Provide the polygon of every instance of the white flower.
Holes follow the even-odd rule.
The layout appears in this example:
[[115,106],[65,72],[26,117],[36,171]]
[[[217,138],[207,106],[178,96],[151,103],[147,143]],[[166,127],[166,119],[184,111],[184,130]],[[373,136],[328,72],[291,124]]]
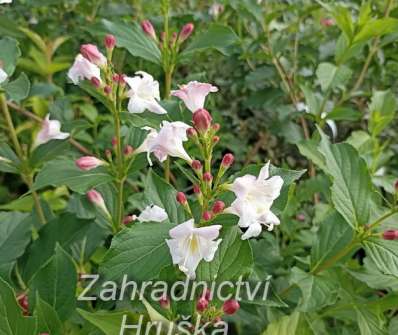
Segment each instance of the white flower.
[[201,83],[196,81],[192,81],[185,85],[180,85],[179,90],[175,90],[171,92],[172,95],[177,97],[184,101],[187,108],[193,113],[199,109],[204,108],[205,99],[207,95],[211,92],[217,92],[218,88],[208,83]]
[[8,4],[12,3],[12,0],[0,0],[0,4]]
[[158,81],[155,81],[151,75],[143,71],[136,72],[137,76],[131,77],[125,77],[124,79],[127,83],[131,89],[126,93],[130,99],[128,105],[128,111],[131,113],[143,113],[147,109],[151,112],[158,114],[165,114],[168,112],[157,102],[160,100],[159,85]]
[[179,121],[173,122],[163,121],[162,126],[159,132],[154,129],[146,127],[145,129],[150,130],[150,132],[140,147],[136,149],[135,153],[147,152],[149,164],[152,165],[150,158],[150,153],[154,153],[160,162],[166,161],[168,155],[169,156],[181,158],[189,162],[193,161],[183,147],[183,142],[188,140],[186,133],[187,129],[191,126]]
[[55,139],[59,139],[60,140],[65,139],[69,137],[69,133],[67,133],[61,132],[61,123],[57,120],[51,120],[49,119],[50,115],[48,114],[42,123],[42,127],[41,129],[38,133],[35,142],[35,146],[37,146],[46,143],[51,140]]
[[101,82],[100,69],[98,66],[92,63],[80,54],[78,54],[75,59],[74,63],[69,70],[67,75],[72,82],[76,85],[82,80],[91,80],[93,77],[97,79]]
[[154,205],[149,205],[143,210],[137,218],[138,221],[143,222],[162,222],[168,218],[166,211],[162,208],[158,206]]
[[0,84],[2,83],[8,78],[8,74],[1,68],[0,69]]
[[195,228],[193,219],[191,219],[171,229],[169,233],[172,239],[166,241],[169,247],[173,262],[173,264],[178,264],[180,270],[186,274],[191,279],[195,279],[196,275],[195,274],[196,269],[202,259],[208,262],[212,261],[220,243],[221,239],[214,241],[219,235],[219,230],[221,229],[221,225],[215,225],[199,228]]
[[274,176],[269,179],[269,161],[261,170],[259,176],[247,175],[237,178],[229,188],[235,193],[237,198],[226,211],[239,216],[239,226],[243,228],[248,228],[246,232],[243,234],[242,239],[246,239],[257,236],[262,232],[262,225],[268,226],[268,230],[272,230],[274,226],[280,224],[279,220],[270,210],[274,200],[279,196],[283,183],[283,179],[279,176]]

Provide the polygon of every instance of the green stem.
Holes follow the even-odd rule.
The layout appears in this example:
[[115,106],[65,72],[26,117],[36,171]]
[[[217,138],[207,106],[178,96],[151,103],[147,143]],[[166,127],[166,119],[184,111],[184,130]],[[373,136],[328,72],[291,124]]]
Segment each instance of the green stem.
[[116,151],[117,173],[118,174],[116,183],[117,191],[117,200],[116,217],[114,223],[114,227],[115,231],[118,231],[122,222],[124,213],[124,195],[123,197],[124,189],[124,183],[126,178],[124,168],[124,159],[122,150],[121,135],[121,129],[119,113],[120,112],[116,107],[113,112],[114,118],[115,127],[116,147]]
[[[0,93],[0,103],[6,123],[8,128],[12,143],[23,168],[26,169],[27,165],[26,159],[23,151],[18,139],[16,131],[9,111],[5,95]],[[41,205],[39,197],[36,191],[31,191],[32,195],[37,213],[42,224],[45,224],[46,222],[45,216]],[[30,171],[25,171],[21,173],[22,178],[29,188],[31,190],[33,183],[33,177]]]

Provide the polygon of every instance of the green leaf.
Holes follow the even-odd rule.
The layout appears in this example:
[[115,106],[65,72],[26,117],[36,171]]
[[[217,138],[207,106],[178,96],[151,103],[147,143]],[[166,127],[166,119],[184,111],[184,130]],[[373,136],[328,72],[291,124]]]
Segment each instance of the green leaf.
[[357,321],[360,332],[361,335],[386,335],[387,333],[384,320],[377,314],[369,309],[362,306],[362,305],[357,304],[353,306],[355,306]]
[[170,222],[177,224],[181,223],[185,221],[185,216],[183,207],[177,203],[176,199],[177,191],[168,183],[151,170],[150,171],[146,179],[145,184],[145,195],[151,204],[154,204],[162,208],[164,208],[168,215]]
[[0,264],[13,262],[23,254],[31,238],[31,219],[28,215],[17,212],[0,212]]
[[4,142],[0,144],[0,171],[10,173],[18,173],[18,168],[16,168],[20,165],[20,161],[19,159],[13,150],[7,143]]
[[327,170],[326,166],[325,159],[321,152],[318,150],[319,142],[314,139],[310,139],[308,140],[304,140],[298,143],[297,145],[299,150],[301,154],[311,161],[320,168],[325,171]]
[[40,298],[38,293],[36,296],[36,306],[34,314],[38,321],[38,331],[41,333],[47,333],[53,335],[62,335],[62,324],[56,312],[53,307],[46,302]]
[[369,106],[370,115],[369,124],[369,130],[373,136],[378,136],[382,132],[385,127],[391,123],[394,119],[397,108],[397,103],[396,99],[394,95],[389,89],[385,91],[376,91],[373,93],[371,102]]
[[341,29],[345,36],[348,41],[351,41],[353,37],[354,33],[354,25],[352,19],[352,15],[349,10],[348,8],[340,6],[339,6],[334,9],[333,14],[334,17],[339,28]]
[[331,112],[326,115],[327,119],[339,121],[357,121],[361,119],[362,115],[363,114],[359,111],[348,107],[335,107]]
[[17,79],[13,81],[7,83],[3,85],[3,89],[4,89],[7,95],[8,99],[14,101],[19,102],[24,99],[29,95],[30,87],[30,82],[26,74],[25,73],[21,73]]
[[354,235],[351,227],[338,212],[333,211],[323,219],[311,250],[311,271],[314,271],[326,261],[338,253],[352,241]]
[[57,243],[61,245],[63,249],[70,252],[73,245],[75,245],[81,248],[82,242],[87,236],[88,233],[92,227],[97,224],[91,220],[78,219],[74,214],[66,213],[48,222],[40,231],[39,238],[34,241],[29,247],[25,256],[21,261],[22,275],[23,279],[27,281],[50,259],[53,254]]
[[202,260],[197,269],[196,273],[198,281],[205,281],[209,282],[213,281],[220,282],[238,279],[241,276],[248,276],[252,270],[253,264],[253,254],[249,242],[241,240],[241,234],[240,229],[236,226],[229,228],[223,228],[220,235],[222,241],[218,248],[218,249],[212,262],[207,262]]
[[311,330],[309,330],[307,323],[306,323],[302,313],[296,311],[292,313],[294,314],[284,316],[281,318],[270,323],[266,330],[261,335],[311,335],[313,334]]
[[30,297],[30,301],[35,300],[36,294],[37,294],[55,310],[61,320],[63,321],[67,320],[75,309],[75,293],[77,281],[77,275],[75,266],[71,258],[62,248],[58,243],[55,249],[55,254],[33,277],[29,283],[30,291],[31,292]]
[[70,146],[69,142],[66,140],[51,140],[49,142],[39,146],[34,150],[30,158],[30,165],[33,167],[38,167],[46,162],[54,159],[59,156],[63,155],[67,153]]
[[136,57],[140,57],[156,64],[161,64],[161,53],[154,41],[144,34],[140,26],[136,23],[131,23],[127,24],[122,22],[113,22],[103,19],[102,23],[106,30],[111,33],[116,37],[117,46],[122,48],[126,48],[129,53]]
[[104,261],[100,268],[100,273],[108,280],[113,280],[120,281],[125,274],[137,282],[141,281],[150,280],[156,277],[164,266],[171,265],[171,258],[169,250],[165,240],[169,237],[169,231],[173,226],[169,224],[152,223],[136,224],[128,229],[123,230],[113,238],[111,246],[105,257]]
[[362,43],[367,41],[372,38],[398,32],[398,19],[392,18],[383,18],[381,19],[377,19],[366,23],[362,28],[355,36],[353,42],[356,43]]
[[99,329],[107,335],[112,335],[119,334],[123,319],[125,314],[127,317],[127,324],[132,325],[138,325],[139,318],[128,311],[120,311],[114,312],[104,311],[100,311],[93,313],[91,313],[81,309],[77,309],[77,311],[84,319],[88,321]]
[[316,71],[316,74],[321,86],[322,90],[325,92],[329,90],[333,89],[339,86],[344,86],[350,78],[352,74],[352,70],[347,67],[343,65],[338,67],[333,64],[329,63],[320,63]]
[[18,42],[14,39],[7,37],[0,39],[0,59],[3,63],[2,67],[9,77],[11,77],[14,72],[16,65],[17,59],[21,56],[21,52],[18,45]]
[[390,275],[396,277],[398,280],[398,250],[396,241],[385,240],[378,238],[371,238],[373,239],[365,240],[363,243],[367,256],[371,259],[380,272],[386,275]]
[[225,55],[229,55],[227,48],[232,45],[238,42],[239,38],[236,34],[230,27],[217,24],[212,24],[206,32],[202,33],[196,35],[191,42],[183,52],[181,56],[184,57],[195,52],[210,49],[214,49],[220,52]]
[[58,160],[53,160],[45,164],[36,177],[33,187],[33,190],[37,190],[49,186],[61,186],[65,185],[75,192],[84,193],[95,187],[112,181],[112,177],[103,166],[89,171],[83,171],[78,168],[73,160],[69,159],[56,159]]
[[299,306],[299,310],[307,312],[316,311],[326,306],[334,304],[337,301],[339,284],[337,280],[334,279],[330,272],[328,273],[324,272],[321,274],[315,275],[305,272],[295,266],[292,270],[292,276],[291,281],[299,286],[302,292],[302,302]]
[[35,317],[25,317],[22,315],[22,311],[18,304],[16,300],[15,294],[13,290],[4,280],[0,278],[0,335],[37,335],[37,321]]
[[302,85],[300,87],[304,95],[306,103],[309,109],[309,112],[314,115],[318,115],[319,113],[320,106],[320,102],[318,98],[310,87]]
[[353,228],[357,228],[358,226],[368,224],[370,213],[370,205],[373,194],[373,189],[370,176],[365,161],[361,158],[356,150],[350,145],[346,143],[335,144],[331,144],[324,133],[320,130],[321,136],[321,142],[319,146],[319,151],[325,156],[325,171],[331,178],[333,182],[331,190],[333,203],[336,209]]

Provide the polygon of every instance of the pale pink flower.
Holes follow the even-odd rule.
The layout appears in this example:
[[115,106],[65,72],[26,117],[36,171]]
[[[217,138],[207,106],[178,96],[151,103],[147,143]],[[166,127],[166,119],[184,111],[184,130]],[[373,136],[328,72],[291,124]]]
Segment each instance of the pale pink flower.
[[100,68],[96,65],[92,63],[80,54],[78,54],[71,68],[69,69],[68,74],[69,79],[76,85],[82,80],[90,80],[93,78],[95,78],[101,82]]
[[196,228],[194,225],[194,220],[192,219],[171,229],[169,232],[171,239],[166,241],[171,253],[173,264],[178,264],[180,270],[186,274],[191,279],[195,279],[196,276],[195,271],[201,260],[205,260],[207,262],[211,262],[214,258],[216,252],[221,241],[221,239],[215,240],[219,237],[219,232],[222,227],[221,225],[213,225],[205,227]]
[[69,137],[69,133],[61,132],[61,125],[60,121],[56,120],[50,120],[50,115],[48,114],[44,120],[43,120],[41,129],[38,133],[35,141],[35,145],[33,146],[38,146],[40,145],[48,142],[55,139],[61,140],[65,139]]
[[137,76],[131,77],[124,77],[125,82],[129,85],[130,89],[127,94],[130,99],[128,105],[128,111],[131,113],[142,113],[146,110],[158,114],[165,114],[168,112],[157,102],[160,100],[159,85],[158,81],[154,80],[151,75],[143,71],[136,72]]
[[8,74],[0,67],[0,84],[2,83],[8,78]]
[[107,64],[107,60],[105,56],[99,51],[96,45],[90,44],[85,44],[81,46],[80,51],[83,57],[84,57],[89,61],[94,64],[100,67],[106,66]]
[[184,148],[183,142],[188,140],[186,132],[190,126],[180,121],[173,122],[163,121],[161,129],[158,131],[151,128],[144,128],[150,131],[146,138],[140,147],[135,151],[136,153],[147,152],[149,164],[152,165],[150,158],[150,153],[154,153],[155,157],[161,162],[165,161],[168,156],[182,158],[191,164],[192,160]]
[[84,156],[82,157],[81,157],[75,161],[76,166],[83,170],[87,171],[93,169],[97,167],[105,164],[105,162],[93,156]]
[[218,88],[208,83],[201,83],[196,81],[192,81],[187,84],[179,86],[179,90],[175,90],[171,92],[172,95],[182,99],[188,109],[193,113],[199,109],[204,108],[205,99],[208,94],[212,92],[217,92]]
[[86,194],[89,201],[104,212],[109,218],[110,216],[110,214],[106,206],[104,199],[100,193],[94,189],[91,189],[91,190],[86,193],[88,194]]

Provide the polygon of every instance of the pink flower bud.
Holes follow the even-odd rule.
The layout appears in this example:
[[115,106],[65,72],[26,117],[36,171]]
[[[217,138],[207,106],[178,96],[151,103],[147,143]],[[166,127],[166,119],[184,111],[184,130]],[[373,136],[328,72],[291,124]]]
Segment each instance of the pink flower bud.
[[133,154],[134,150],[134,148],[130,145],[128,145],[124,148],[123,153],[124,151],[124,155],[129,156]]
[[84,58],[97,65],[100,66],[106,65],[106,59],[103,54],[99,51],[96,45],[90,44],[85,44],[81,46],[80,51]]
[[213,136],[212,140],[214,144],[218,143],[220,141],[220,137],[218,136]]
[[225,155],[224,156],[222,160],[222,166],[225,168],[229,168],[233,163],[234,162],[234,158],[233,154],[229,153]]
[[322,26],[327,27],[333,26],[335,23],[333,19],[329,18],[322,18],[320,22]]
[[189,23],[185,25],[184,25],[180,33],[179,38],[180,43],[184,42],[185,40],[189,38],[189,36],[193,33],[194,29],[194,25],[193,23]]
[[227,300],[223,305],[223,310],[225,314],[232,315],[236,313],[240,308],[240,306],[239,302],[233,299],[229,300]]
[[212,213],[208,211],[205,211],[202,216],[203,220],[208,221],[210,221],[212,218]]
[[111,34],[108,34],[105,36],[104,43],[107,49],[112,49],[114,48],[116,44],[116,40],[115,36]]
[[222,212],[223,212],[223,211],[225,207],[225,203],[223,201],[219,200],[216,200],[214,204],[212,210],[214,214],[218,214]]
[[95,88],[99,88],[101,86],[101,82],[98,78],[94,77],[92,77],[90,81],[91,83]]
[[204,312],[207,308],[209,304],[209,301],[202,297],[197,301],[196,308],[198,312]]
[[106,207],[105,202],[101,194],[97,191],[93,189],[87,192],[87,197],[89,201],[97,207],[101,209],[108,215],[110,215]]
[[215,132],[218,132],[219,131],[221,127],[219,123],[216,123],[215,125],[214,123],[212,127]]
[[124,74],[120,74],[119,77],[119,83],[120,85],[124,85],[126,83],[125,79],[126,75]]
[[92,156],[83,156],[75,161],[76,166],[82,170],[88,171],[97,167],[104,164],[104,162],[103,161]]
[[203,291],[202,296],[204,298],[208,301],[211,301],[212,299],[212,293],[210,289],[207,289]]
[[195,184],[194,186],[193,184],[193,190],[195,194],[200,194],[201,192],[200,186]]
[[212,122],[212,118],[209,112],[202,108],[200,109],[199,109],[193,113],[193,123],[196,129],[197,130],[202,133],[206,132],[209,128],[210,127]]
[[202,169],[202,165],[200,161],[198,160],[193,160],[191,164],[193,169],[198,171]]
[[203,180],[207,182],[211,182],[213,179],[213,177],[211,173],[209,172],[205,172],[203,175]]
[[119,74],[114,74],[112,77],[112,79],[114,83],[119,83],[120,78]]
[[116,137],[113,137],[111,142],[113,147],[114,147],[117,145],[117,141],[118,142]]
[[110,149],[106,149],[105,151],[105,155],[108,160],[110,160],[112,157],[112,153]]
[[104,87],[104,92],[107,96],[108,95],[112,92],[112,88],[108,85]]
[[187,199],[184,193],[182,192],[178,192],[176,197],[178,204],[179,202],[182,206],[183,205],[187,204]]
[[296,220],[301,222],[305,221],[306,218],[304,214],[303,213],[299,213],[298,215],[297,213]]
[[388,231],[384,231],[383,235],[383,239],[388,240],[398,240],[398,230],[386,230]]
[[165,309],[169,309],[170,307],[170,299],[165,295],[163,296],[159,299],[159,303],[162,308]]
[[150,37],[155,40],[157,40],[157,38],[155,30],[152,24],[149,20],[143,20],[141,24],[142,29],[146,35]]
[[125,216],[123,219],[123,224],[126,225],[127,225],[135,220],[135,216],[133,215],[127,215],[129,216]]
[[17,298],[18,303],[20,306],[24,311],[28,311],[29,307],[29,304],[27,295],[25,293],[23,294]]
[[187,135],[189,138],[196,137],[197,135],[197,131],[193,128],[188,128],[187,131]]

